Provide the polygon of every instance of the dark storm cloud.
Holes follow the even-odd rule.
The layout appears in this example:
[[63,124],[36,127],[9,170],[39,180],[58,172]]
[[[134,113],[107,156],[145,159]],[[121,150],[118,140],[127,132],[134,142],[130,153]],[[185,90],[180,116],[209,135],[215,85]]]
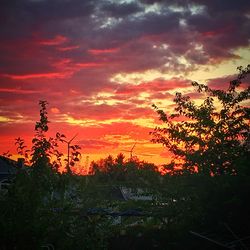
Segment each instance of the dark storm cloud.
[[[212,58],[221,58],[234,57],[230,52],[230,50],[241,47],[248,46],[249,42],[250,19],[247,15],[249,12],[249,4],[245,6],[244,12],[241,8],[236,8],[234,3],[230,5],[230,0],[229,5],[223,9],[218,3],[218,6],[212,4],[212,3],[216,1],[211,1],[211,2],[211,6],[209,1],[207,6],[206,4],[207,13],[201,13],[196,15],[192,15],[187,18],[187,22],[191,29],[199,34],[199,42],[203,44],[205,52]],[[228,8],[232,5],[232,9]]]
[[129,3],[124,3],[118,4],[120,3],[115,3],[107,2],[106,4],[105,2],[101,8],[101,10],[107,13],[107,15],[115,17],[122,17],[142,11],[143,11],[143,8],[136,3],[135,2]]
[[[249,16],[250,12],[250,5],[249,1],[242,0],[238,1],[231,0],[227,1],[213,0],[168,0],[164,1],[150,0],[141,0],[141,3],[148,5],[159,4],[162,8],[168,6],[181,7],[184,9],[183,14],[183,18],[186,22],[188,31],[193,35],[193,40],[195,40],[203,45],[206,56],[216,59],[216,58],[221,59],[233,58],[235,56],[229,51],[236,48],[248,46],[250,37],[249,33],[250,27],[250,20]],[[200,60],[202,57],[192,56],[191,54],[192,61],[194,62],[203,64],[204,60]],[[180,33],[180,37],[182,37],[183,33]],[[199,59],[196,62],[195,58]]]
[[0,12],[1,16],[0,20],[2,25],[6,24],[16,28],[20,25],[22,27],[28,25],[31,29],[33,24],[39,24],[36,22],[47,22],[53,20],[61,20],[87,16],[91,14],[94,8],[94,3],[90,0],[70,0],[72,1],[64,0],[42,0],[38,1],[32,0],[11,0],[13,1],[6,0],[2,0],[0,4],[1,8]]
[[96,34],[97,38],[96,42],[101,44],[98,39],[100,38],[103,39],[104,45],[111,42],[113,47],[127,42],[132,40],[136,42],[136,39],[142,38],[145,36],[150,36],[162,34],[170,32],[169,34],[174,31],[179,29],[179,18],[182,16],[178,13],[173,13],[169,12],[161,14],[155,13],[150,13],[144,14],[140,17],[129,17],[122,19],[122,21],[112,27],[106,28],[100,28]]
[[[197,4],[202,4],[206,6],[209,11],[210,12],[214,14],[220,12],[228,12],[226,11],[235,12],[233,11],[240,12],[246,12],[250,10],[250,6],[249,1],[241,0],[236,0],[238,1],[232,0],[223,1],[219,0],[189,0],[185,2]],[[175,1],[180,4],[181,4],[182,1],[177,1],[179,0]]]
[[249,2],[244,0],[237,0],[239,1],[231,0],[224,1],[218,0],[140,0],[140,2],[144,4],[151,5],[156,3],[164,5],[168,5],[185,6],[192,4],[203,5],[207,6],[207,8],[211,11],[215,12],[220,11],[218,12],[231,10],[237,10],[241,11],[242,10],[246,11],[250,9]]
[[[249,32],[250,28],[249,19],[246,15],[249,10],[249,4],[244,1],[228,1],[223,6],[222,1],[187,1],[137,1],[129,3],[123,3],[107,1],[57,0],[30,0],[8,1],[4,0],[0,2],[1,29],[0,33],[1,41],[1,51],[0,62],[2,66],[1,71],[7,73],[30,73],[31,70],[45,72],[57,72],[55,65],[58,58],[70,59],[72,65],[81,63],[107,61],[117,63],[115,66],[118,71],[138,71],[153,68],[160,68],[166,64],[173,66],[168,66],[170,71],[191,70],[194,66],[208,63],[217,58],[221,60],[234,57],[232,50],[244,46],[248,46]],[[95,57],[87,51],[93,49],[109,49],[112,48],[119,48],[118,53],[111,54],[104,57]],[[58,36],[66,37],[64,44],[56,44],[52,46],[42,46],[42,39],[53,39]],[[193,67],[183,67],[176,57],[183,55],[193,66]],[[168,50],[152,49],[156,44],[167,44]],[[148,10],[147,7],[158,3],[158,10]],[[182,11],[173,11],[173,7],[182,7]],[[202,46],[202,50],[196,50],[196,43]],[[187,25],[180,25],[181,20]],[[110,73],[114,73],[110,66]]]

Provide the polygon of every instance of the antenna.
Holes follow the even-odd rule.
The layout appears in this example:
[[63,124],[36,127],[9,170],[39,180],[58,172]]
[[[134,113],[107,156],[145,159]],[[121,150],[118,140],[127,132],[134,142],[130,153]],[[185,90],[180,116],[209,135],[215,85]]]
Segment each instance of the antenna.
[[76,135],[72,137],[69,141],[63,140],[62,141],[67,143],[67,152],[68,150],[67,155],[67,167],[66,168],[68,173],[71,173],[70,164],[69,165],[70,151],[70,146],[71,142],[75,139],[78,134],[79,133],[75,134]]

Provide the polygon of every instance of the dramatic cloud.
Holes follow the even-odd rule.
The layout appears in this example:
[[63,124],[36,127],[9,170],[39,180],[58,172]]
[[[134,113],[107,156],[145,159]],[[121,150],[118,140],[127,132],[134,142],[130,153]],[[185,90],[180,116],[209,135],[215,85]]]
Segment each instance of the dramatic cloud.
[[[169,153],[162,153],[162,148],[151,144],[148,132],[153,129],[157,121],[157,116],[150,106],[154,103],[165,108],[169,113],[173,108],[173,99],[176,91],[180,91],[197,99],[203,98],[195,93],[190,84],[191,80],[206,81],[213,87],[224,88],[239,65],[246,65],[249,59],[250,21],[250,4],[244,0],[213,1],[205,0],[132,0],[128,1],[114,0],[2,0],[0,4],[0,134],[3,139],[0,148],[0,153],[9,148],[13,150],[11,138],[19,136],[30,138],[33,132],[33,125],[39,117],[38,100],[45,100],[49,102],[49,115],[53,134],[59,128],[70,137],[75,132],[79,133],[79,141],[87,152],[89,147],[91,154],[119,152],[118,148],[129,147],[137,140],[139,153],[147,152],[164,156]],[[165,162],[165,158],[155,157],[154,162]],[[115,141],[120,135],[124,140]],[[127,134],[129,140],[124,139]]]

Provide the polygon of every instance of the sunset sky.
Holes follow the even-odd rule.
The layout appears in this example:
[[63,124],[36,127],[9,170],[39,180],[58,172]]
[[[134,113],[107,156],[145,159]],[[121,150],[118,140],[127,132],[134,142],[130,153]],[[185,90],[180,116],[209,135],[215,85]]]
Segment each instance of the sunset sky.
[[39,100],[47,100],[50,125],[50,135],[54,135],[58,131],[70,138],[78,134],[75,140],[82,148],[83,157],[89,156],[91,161],[108,155],[123,152],[128,156],[127,150],[137,143],[133,153],[142,159],[159,164],[166,163],[168,159],[168,152],[162,146],[151,143],[149,133],[158,124],[158,117],[151,105],[156,104],[168,113],[172,113],[174,93],[179,91],[198,99],[190,84],[193,80],[223,89],[236,72],[236,67],[250,63],[249,41],[250,35],[250,2],[246,0],[165,0],[108,0],[0,0],[0,154],[7,151],[16,154],[14,139],[22,136],[29,146],[34,133],[34,124],[39,118]]

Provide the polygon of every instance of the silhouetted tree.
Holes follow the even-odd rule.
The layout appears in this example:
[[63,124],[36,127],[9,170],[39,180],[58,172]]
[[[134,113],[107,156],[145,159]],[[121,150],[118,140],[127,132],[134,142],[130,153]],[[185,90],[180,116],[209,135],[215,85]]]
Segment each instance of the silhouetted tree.
[[18,154],[24,157],[26,163],[29,163],[29,160],[30,156],[29,155],[30,151],[25,144],[25,143],[24,139],[23,139],[19,137],[14,140],[16,141],[15,144],[17,146],[17,150]]
[[76,163],[80,161],[81,154],[80,151],[81,147],[77,144],[68,146],[70,147],[70,152],[69,159],[67,158],[64,159],[64,154],[60,150],[60,144],[65,143],[66,135],[57,132],[55,137],[47,137],[47,132],[49,128],[48,124],[49,124],[47,109],[48,101],[39,101],[40,111],[40,118],[38,122],[36,122],[35,129],[35,135],[32,141],[32,148],[28,150],[24,140],[19,137],[15,139],[15,144],[19,155],[25,158],[25,162],[29,165],[31,164],[37,171],[48,169],[58,172],[60,168],[61,172],[64,166],[63,161],[67,163],[66,168],[65,167],[67,173],[72,173],[71,169]]
[[[56,249],[102,249],[106,243],[106,239],[109,234],[109,221],[105,218],[99,218],[92,220],[87,216],[84,215],[87,208],[91,206],[90,204],[93,200],[93,194],[90,198],[88,192],[82,192],[85,188],[78,176],[57,173],[58,167],[61,167],[61,159],[63,155],[58,150],[59,143],[63,142],[65,136],[59,133],[56,134],[56,138],[48,138],[46,133],[49,129],[48,124],[49,123],[47,114],[46,101],[40,101],[40,119],[35,126],[35,136],[32,141],[33,145],[31,151],[31,168],[26,168],[18,169],[16,175],[8,189],[8,192],[4,195],[0,194],[0,249],[33,249],[48,248],[51,246]],[[17,137],[16,142],[19,154],[25,155],[27,149],[23,139]],[[73,145],[72,152],[71,162],[75,162],[79,156],[79,146]]]
[[137,186],[135,185],[144,186],[149,186],[158,181],[157,177],[160,176],[157,166],[152,163],[145,162],[140,160],[136,157],[131,158],[126,160],[124,155],[120,153],[115,159],[110,155],[107,157],[96,162],[92,162],[91,165],[92,170],[92,174],[98,178],[102,181],[109,182],[115,185],[122,183],[122,185],[131,186]]
[[[167,115],[164,111],[153,105],[160,117],[160,121],[164,122],[164,127],[156,127],[152,133],[153,137],[153,142],[161,143],[169,149],[174,155],[175,160],[169,165],[173,170],[180,162],[182,166],[181,172],[185,172],[193,173],[197,171],[207,175],[235,174],[238,172],[246,172],[249,159],[250,125],[249,127],[250,110],[245,101],[249,99],[250,95],[250,87],[245,88],[241,84],[243,80],[250,72],[250,64],[245,69],[238,67],[239,73],[236,79],[231,81],[227,90],[213,89],[206,85],[193,82],[192,85],[197,89],[198,93],[204,94],[205,98],[202,104],[198,105],[188,96],[185,96],[177,92],[174,101],[176,103],[175,114]],[[183,118],[181,122],[176,122],[175,118]]]
[[33,144],[32,149],[32,157],[31,162],[33,167],[36,168],[40,168],[40,169],[48,167],[50,162],[50,155],[51,143],[46,137],[46,133],[49,129],[48,124],[49,123],[48,119],[46,105],[49,104],[45,101],[41,101],[39,102],[40,108],[40,121],[36,122],[35,129],[36,133],[35,136],[32,141]]

